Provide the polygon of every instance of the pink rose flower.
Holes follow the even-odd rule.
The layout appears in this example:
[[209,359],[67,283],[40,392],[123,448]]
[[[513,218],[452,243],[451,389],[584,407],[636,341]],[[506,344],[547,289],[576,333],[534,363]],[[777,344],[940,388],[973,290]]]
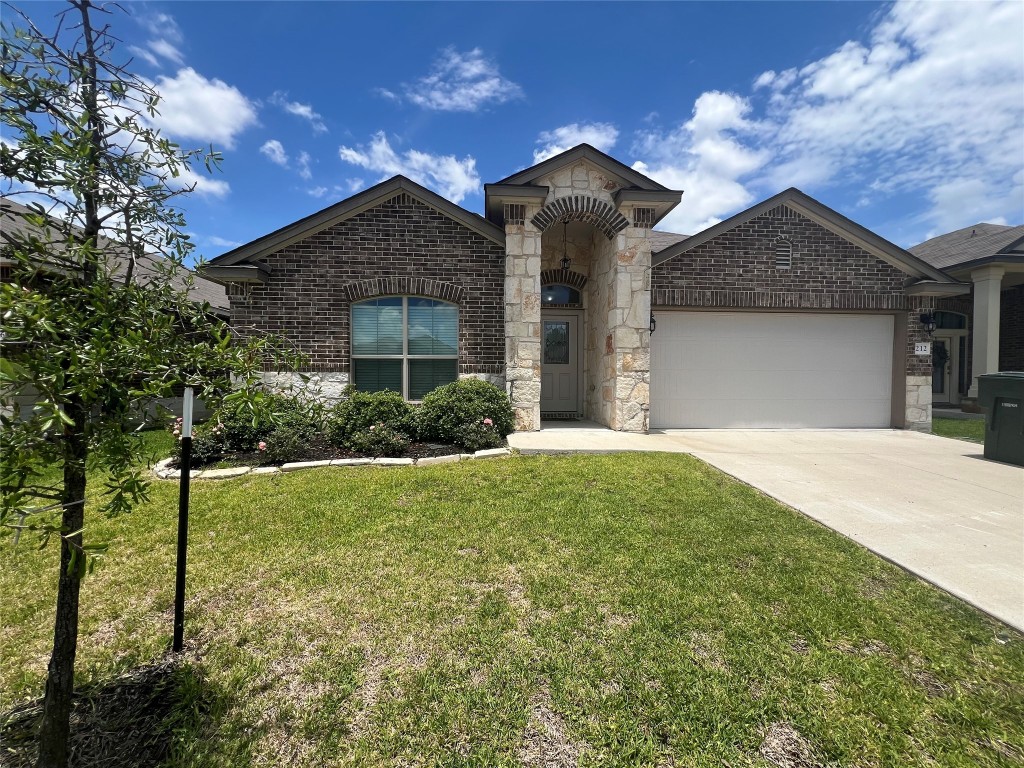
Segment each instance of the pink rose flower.
[[371,425],[369,428],[370,432],[371,431],[375,430],[376,426],[375,425]]
[[260,441],[258,445],[258,450],[261,451],[265,451],[267,447],[267,446],[266,442],[262,441]]
[[493,421],[489,418],[485,418],[482,423],[488,426],[489,426],[493,425]]

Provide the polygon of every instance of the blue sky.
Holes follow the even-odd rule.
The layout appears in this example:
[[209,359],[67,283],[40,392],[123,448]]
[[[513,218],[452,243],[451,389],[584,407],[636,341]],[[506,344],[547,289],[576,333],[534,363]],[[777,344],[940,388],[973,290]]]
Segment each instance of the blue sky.
[[[866,2],[516,3],[165,2],[127,3],[130,17],[115,14],[113,31],[124,41],[118,52],[165,95],[159,127],[184,147],[213,143],[225,155],[221,173],[199,180],[198,190],[182,203],[198,252],[208,259],[401,172],[472,211],[483,210],[483,183],[496,181],[558,150],[585,140],[684,194],[683,202],[659,228],[693,233],[792,185],[903,246],[979,221],[1021,224],[1024,213],[1024,3],[1011,3],[951,2],[878,4]],[[43,1],[20,6],[45,30],[59,5]]]

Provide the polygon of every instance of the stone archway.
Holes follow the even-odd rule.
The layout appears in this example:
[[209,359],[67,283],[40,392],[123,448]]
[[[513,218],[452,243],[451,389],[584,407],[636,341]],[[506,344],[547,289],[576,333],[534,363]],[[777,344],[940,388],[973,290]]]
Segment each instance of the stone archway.
[[542,233],[556,223],[579,221],[592,225],[600,231],[610,240],[630,224],[628,219],[620,213],[611,205],[591,195],[573,195],[555,199],[543,207],[530,221]]

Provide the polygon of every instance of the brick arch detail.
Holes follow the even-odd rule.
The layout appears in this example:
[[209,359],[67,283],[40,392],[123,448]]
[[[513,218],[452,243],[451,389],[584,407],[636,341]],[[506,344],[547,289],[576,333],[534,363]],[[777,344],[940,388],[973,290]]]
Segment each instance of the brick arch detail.
[[557,223],[573,221],[580,221],[591,225],[598,229],[610,240],[619,232],[629,226],[629,221],[612,206],[605,202],[589,195],[574,195],[556,199],[542,208],[530,221],[542,232]]
[[379,278],[350,282],[343,287],[350,302],[390,295],[412,295],[438,299],[462,305],[466,296],[466,288],[455,284],[426,278],[401,276],[399,277]]
[[549,269],[541,272],[541,284],[545,285],[560,284],[569,286],[577,289],[581,289],[587,284],[587,277],[581,273],[570,270],[556,269]]

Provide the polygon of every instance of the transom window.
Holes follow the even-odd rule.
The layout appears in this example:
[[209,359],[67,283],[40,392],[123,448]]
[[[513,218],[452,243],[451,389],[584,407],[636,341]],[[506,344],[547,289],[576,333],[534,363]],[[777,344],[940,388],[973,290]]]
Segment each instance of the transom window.
[[455,381],[457,377],[458,327],[458,308],[456,304],[425,298],[396,296],[368,300],[352,304],[352,380],[357,390],[369,392],[391,390],[400,393],[408,400],[419,400],[436,387]]
[[582,306],[581,294],[578,290],[570,286],[562,284],[552,284],[543,286],[542,291],[542,305]]
[[955,329],[962,330],[967,328],[967,319],[965,315],[954,312],[940,310],[933,313],[937,329]]

